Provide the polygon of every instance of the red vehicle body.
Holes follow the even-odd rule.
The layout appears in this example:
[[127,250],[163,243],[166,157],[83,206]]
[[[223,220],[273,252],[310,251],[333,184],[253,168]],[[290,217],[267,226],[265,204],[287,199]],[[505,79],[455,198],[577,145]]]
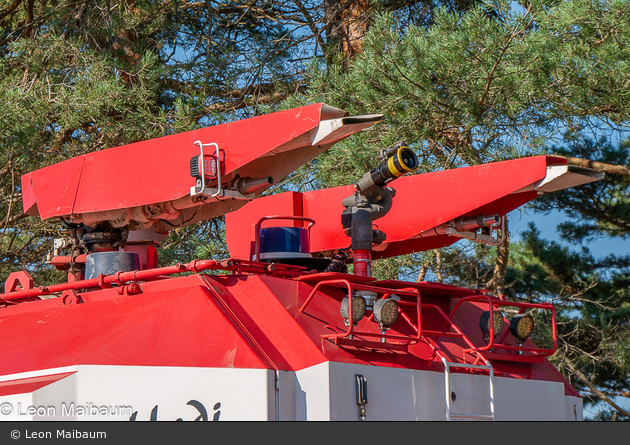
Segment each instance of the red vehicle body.
[[[495,243],[505,214],[542,194],[602,178],[592,170],[569,167],[563,158],[541,156],[399,178],[413,169],[391,167],[407,148],[396,148],[383,158],[384,180],[373,170],[365,176],[371,188],[360,185],[260,196],[266,189],[341,140],[382,120],[380,115],[350,117],[343,111],[321,103],[309,106],[88,154],[26,174],[22,179],[24,210],[42,218],[62,218],[69,226],[68,238],[57,240],[48,262],[68,274],[67,282],[46,286],[36,285],[26,270],[10,275],[1,298],[0,323],[4,328],[0,354],[0,405],[4,419],[65,420],[423,420],[477,419],[490,420],[581,420],[582,399],[547,359],[556,349],[555,309],[549,304],[514,303],[485,291],[427,282],[379,281],[371,275],[372,260],[448,246],[462,238]],[[168,267],[157,267],[157,248],[168,230],[226,214],[226,238],[232,259],[219,260],[198,259]],[[513,314],[546,314],[546,326],[535,325],[549,336],[549,347],[539,347],[510,327],[506,308]],[[373,241],[367,248],[354,248],[360,212],[371,205],[379,223],[366,223]],[[346,272],[352,261],[355,273]],[[392,209],[382,209],[385,200]]]

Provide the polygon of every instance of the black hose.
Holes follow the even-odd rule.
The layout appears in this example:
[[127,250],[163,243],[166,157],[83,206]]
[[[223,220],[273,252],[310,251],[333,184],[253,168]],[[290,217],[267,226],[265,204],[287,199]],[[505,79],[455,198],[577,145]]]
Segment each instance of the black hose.
[[345,251],[350,249],[348,248],[340,250],[336,250],[333,254],[331,258],[331,262],[323,272],[342,272],[345,266],[345,261],[350,257]]

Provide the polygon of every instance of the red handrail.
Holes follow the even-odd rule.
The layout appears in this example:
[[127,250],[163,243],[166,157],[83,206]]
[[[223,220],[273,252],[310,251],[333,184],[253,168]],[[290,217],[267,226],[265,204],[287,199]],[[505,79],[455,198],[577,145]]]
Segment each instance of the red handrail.
[[217,261],[213,260],[194,260],[186,264],[179,263],[175,265],[158,268],[125,272],[118,272],[111,275],[100,274],[96,278],[45,286],[35,286],[30,289],[18,290],[0,295],[0,303],[14,303],[69,290],[77,290],[95,288],[108,288],[114,285],[120,285],[129,282],[156,280],[168,275],[189,272],[197,273],[207,270],[222,270],[235,273],[269,274],[282,277],[288,277],[292,278],[306,272],[307,267],[294,265],[272,264],[234,260]]
[[534,353],[532,355],[545,357],[554,354],[557,348],[557,338],[556,311],[554,305],[547,303],[535,303],[513,302],[496,299],[486,295],[464,297],[460,299],[451,312],[449,319],[452,319],[456,312],[463,303],[471,301],[487,301],[490,311],[490,320],[493,320],[494,306],[507,306],[520,307],[519,314],[528,308],[533,308],[549,310],[552,312],[552,333],[553,345],[551,349],[547,349],[536,347],[531,347],[508,345],[501,343],[495,343],[493,323],[490,323],[489,341],[487,345],[475,349],[481,351],[486,351],[493,348],[497,349],[514,350]]
[[[451,317],[447,316],[441,308],[434,304],[423,304],[423,306],[430,307],[437,311],[439,315],[441,315],[449,325],[449,327],[455,330],[455,332],[427,331],[423,332],[425,336],[433,336],[437,337],[442,336],[451,336],[460,337],[469,347],[469,349],[463,349],[462,353],[473,352],[478,356],[473,364],[476,365],[481,359],[487,366],[491,365],[482,353],[480,348],[475,347],[465,334],[451,321]],[[437,349],[432,345],[433,348],[442,359],[444,357],[440,354],[439,354]]]
[[[349,296],[348,315],[349,324],[346,332],[334,334],[328,334],[322,335],[322,338],[335,340],[339,338],[347,338],[353,334],[368,337],[377,337],[381,339],[400,340],[404,340],[410,343],[415,343],[421,340],[422,335],[421,322],[421,296],[418,289],[412,288],[393,289],[353,283],[346,279],[332,279],[318,282],[297,312],[303,313],[308,305],[316,294],[320,287],[327,286],[346,288]],[[368,332],[359,332],[354,330],[353,315],[353,304],[352,300],[353,290],[362,290],[374,292],[378,294],[383,294],[381,299],[387,298],[392,294],[404,296],[416,296],[416,301],[415,305],[417,309],[418,327],[415,327],[408,317],[403,317],[417,333],[416,337],[402,335],[386,334],[381,333],[377,334]],[[404,314],[399,307],[399,314]],[[399,302],[405,304],[405,303],[414,304],[409,302]],[[382,346],[386,347],[386,343]]]

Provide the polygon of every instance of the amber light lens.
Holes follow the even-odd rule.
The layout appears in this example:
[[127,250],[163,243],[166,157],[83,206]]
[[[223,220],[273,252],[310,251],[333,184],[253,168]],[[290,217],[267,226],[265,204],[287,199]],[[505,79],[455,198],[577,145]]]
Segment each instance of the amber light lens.
[[531,314],[518,314],[511,318],[510,325],[510,331],[514,337],[522,341],[526,340],[531,334],[533,330],[534,326],[534,320]]
[[[353,323],[357,323],[359,321],[365,316],[366,310],[366,302],[364,298],[360,296],[354,296],[352,300],[353,318]],[[341,301],[340,313],[344,319],[349,319],[349,300],[347,296]]]
[[[504,322],[504,318],[503,314],[499,311],[493,310],[493,328],[495,337],[503,330]],[[485,311],[480,318],[480,328],[484,334],[490,334],[490,311]]]
[[386,327],[390,326],[396,321],[398,314],[398,305],[396,301],[388,298],[389,299],[381,299],[375,302],[373,309],[374,319],[379,323]]

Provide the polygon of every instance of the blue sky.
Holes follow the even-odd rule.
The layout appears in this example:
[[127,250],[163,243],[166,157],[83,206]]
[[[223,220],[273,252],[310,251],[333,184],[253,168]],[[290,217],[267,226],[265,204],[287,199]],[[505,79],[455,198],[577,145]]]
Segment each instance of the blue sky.
[[[569,244],[560,240],[556,228],[558,224],[568,218],[564,213],[558,210],[552,211],[549,215],[545,215],[521,208],[521,212],[517,209],[507,215],[510,225],[511,240],[515,241],[519,240],[521,235],[528,227],[528,222],[534,222],[536,226],[541,232],[541,238],[554,241],[571,247]],[[594,256],[598,258],[613,253],[619,255],[630,254],[630,239],[624,240],[620,238],[600,238],[586,244],[586,245]],[[577,250],[581,249],[581,245],[577,245]]]

